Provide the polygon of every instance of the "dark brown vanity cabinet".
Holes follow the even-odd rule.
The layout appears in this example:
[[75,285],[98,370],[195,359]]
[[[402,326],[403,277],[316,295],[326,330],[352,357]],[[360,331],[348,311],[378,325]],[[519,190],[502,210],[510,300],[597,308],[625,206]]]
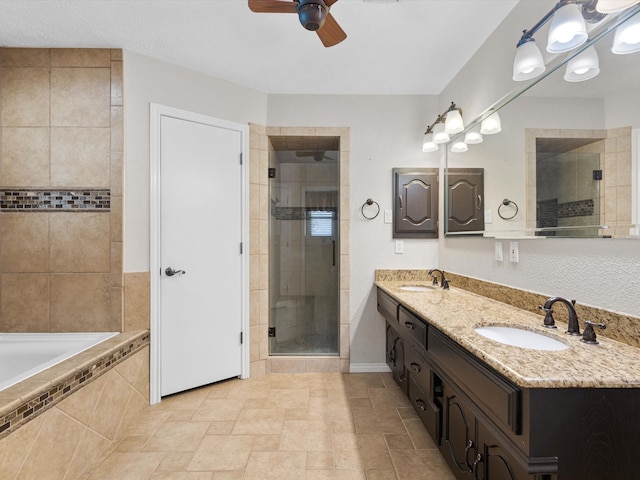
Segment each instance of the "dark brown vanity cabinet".
[[387,322],[386,331],[386,364],[390,367],[394,380],[406,395],[408,392],[408,376],[406,371],[405,352],[405,346],[404,341],[397,330]]
[[438,168],[393,168],[394,219],[393,238],[438,238]]

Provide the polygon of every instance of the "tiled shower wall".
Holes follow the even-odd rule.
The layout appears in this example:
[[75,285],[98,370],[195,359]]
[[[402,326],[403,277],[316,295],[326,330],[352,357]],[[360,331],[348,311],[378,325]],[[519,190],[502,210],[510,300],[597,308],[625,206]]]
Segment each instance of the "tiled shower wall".
[[122,91],[122,51],[107,49],[6,49],[0,49],[0,188],[3,194],[0,209],[0,332],[121,331],[123,314],[122,235],[122,164],[123,160]]

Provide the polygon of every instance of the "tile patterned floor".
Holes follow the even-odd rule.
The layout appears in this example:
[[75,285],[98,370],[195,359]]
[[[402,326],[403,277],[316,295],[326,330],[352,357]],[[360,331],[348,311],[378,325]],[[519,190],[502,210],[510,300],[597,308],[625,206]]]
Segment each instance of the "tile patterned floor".
[[448,480],[454,478],[407,399],[393,381],[390,374],[332,374],[271,374],[247,380],[232,380],[165,398],[160,405],[153,406],[130,427],[128,433],[104,461],[82,478],[89,480],[373,480]]

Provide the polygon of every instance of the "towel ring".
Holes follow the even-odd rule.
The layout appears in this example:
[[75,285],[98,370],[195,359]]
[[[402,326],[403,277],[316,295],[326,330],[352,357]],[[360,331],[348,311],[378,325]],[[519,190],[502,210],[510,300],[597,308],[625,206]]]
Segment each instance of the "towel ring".
[[[514,218],[518,213],[518,205],[514,202],[508,199],[504,199],[498,208],[498,213],[499,217],[505,220],[509,220]],[[504,216],[500,210],[504,207],[508,206],[512,204],[515,208],[515,212],[510,216]]]
[[[379,215],[380,211],[380,207],[378,203],[370,198],[369,197],[361,207],[361,212],[364,218],[371,220],[376,218]],[[365,214],[365,208],[366,206],[370,206],[374,204],[377,209],[376,212],[373,216],[369,216]]]

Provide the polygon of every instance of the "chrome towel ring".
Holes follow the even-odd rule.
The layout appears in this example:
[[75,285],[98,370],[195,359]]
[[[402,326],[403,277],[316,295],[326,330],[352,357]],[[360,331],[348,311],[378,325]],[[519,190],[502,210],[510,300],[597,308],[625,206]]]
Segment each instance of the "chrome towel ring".
[[[498,208],[498,213],[499,217],[505,220],[509,220],[514,218],[517,215],[518,211],[518,205],[514,202],[513,201],[508,199],[504,199]],[[504,215],[501,211],[503,207],[507,207],[511,206],[512,204],[515,209],[515,210],[511,216]]]
[[[379,215],[380,211],[380,207],[378,203],[370,198],[369,197],[361,207],[361,212],[364,218],[371,220],[374,219]],[[373,206],[371,205],[375,205],[375,214],[371,215],[367,215],[365,212],[365,207],[369,206]]]

